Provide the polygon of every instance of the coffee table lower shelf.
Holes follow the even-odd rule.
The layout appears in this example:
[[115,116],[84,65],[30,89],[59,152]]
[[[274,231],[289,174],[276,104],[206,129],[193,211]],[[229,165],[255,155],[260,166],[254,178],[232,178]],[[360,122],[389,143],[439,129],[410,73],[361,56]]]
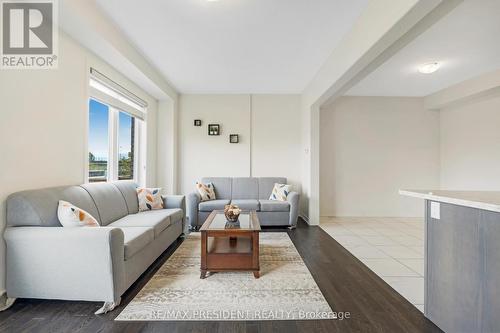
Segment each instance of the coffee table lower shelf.
[[259,255],[259,236],[258,232],[252,232],[244,235],[232,236],[211,236],[209,232],[202,232],[201,267],[201,273],[200,278],[205,279],[207,272],[249,271],[253,273],[255,278],[260,278]]
[[201,279],[205,278],[208,271],[213,272],[244,271],[249,271],[253,272],[255,277],[259,278],[259,273],[260,269],[257,262],[257,266],[254,265],[254,254],[252,250],[252,245],[253,237],[209,237],[207,239],[207,245],[205,270],[202,260]]

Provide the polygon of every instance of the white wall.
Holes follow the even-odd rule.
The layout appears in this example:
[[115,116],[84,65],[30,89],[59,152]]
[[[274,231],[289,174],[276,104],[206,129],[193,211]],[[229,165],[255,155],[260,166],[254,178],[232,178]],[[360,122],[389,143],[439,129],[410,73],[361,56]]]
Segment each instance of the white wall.
[[[299,188],[300,171],[299,154],[301,147],[300,143],[299,96],[295,95],[182,95],[180,99],[179,118],[179,164],[180,192],[186,194],[193,191],[195,182],[205,176],[285,176]],[[221,125],[221,136],[208,136],[207,124],[216,123]],[[236,144],[229,144],[229,134],[239,134],[240,143]],[[196,119],[202,119],[202,127],[195,127],[192,122]]]
[[445,189],[466,190],[500,190],[500,94],[496,94],[453,107],[446,108],[441,110],[441,187]]
[[435,188],[439,186],[439,112],[424,110],[423,98],[387,97],[342,97],[336,103],[321,111],[320,173],[321,177],[320,187],[321,215],[326,216],[422,216],[423,208],[421,202],[400,196],[397,191],[402,188]]
[[300,191],[301,187],[300,160],[302,151],[301,146],[300,125],[300,97],[297,95],[252,95],[252,153],[251,157],[252,167],[252,176],[258,177],[275,176],[283,176],[287,177],[289,183],[294,185],[296,191]]
[[177,167],[178,131],[178,102],[171,100],[163,100],[158,103],[157,134],[157,177],[156,186],[163,188],[165,194],[177,194],[178,190]]
[[[195,182],[204,176],[250,176],[250,107],[248,95],[181,95],[179,112],[180,118],[179,174],[180,178],[180,192],[186,194],[193,191]],[[207,124],[220,124],[221,136],[208,136]],[[229,144],[229,134],[240,134],[240,144]],[[202,119],[202,127],[195,127],[193,123],[195,119]]]
[[303,91],[301,112],[303,121],[302,136],[303,156],[302,171],[302,196],[301,213],[307,218],[310,225],[319,225],[320,207],[320,170],[319,107],[343,94],[351,87],[390,56],[407,42],[416,37],[423,31],[418,24],[428,18],[432,21],[444,11],[451,10],[456,2],[445,2],[438,0],[406,0],[402,1],[382,0],[368,2],[367,6],[350,31],[335,49]]
[[[2,104],[0,111],[0,153],[2,159],[0,166],[0,228],[2,232],[5,225],[5,199],[9,194],[21,190],[61,185],[78,184],[84,182],[88,112],[88,67],[92,66],[109,76],[148,102],[147,164],[148,168],[146,182],[152,185],[156,182],[156,140],[157,102],[105,63],[61,32],[59,42],[59,68],[55,70],[7,70],[0,72],[0,100]],[[0,245],[0,290],[4,289],[5,250],[3,240]]]

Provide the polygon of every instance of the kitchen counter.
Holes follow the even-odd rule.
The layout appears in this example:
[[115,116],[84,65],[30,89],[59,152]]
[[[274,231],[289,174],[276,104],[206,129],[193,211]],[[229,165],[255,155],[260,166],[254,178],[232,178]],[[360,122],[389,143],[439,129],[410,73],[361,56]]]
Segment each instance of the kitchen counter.
[[500,191],[458,191],[436,190],[400,190],[399,192],[401,195],[419,198],[422,199],[446,203],[462,206],[486,210],[496,212],[500,212]]
[[425,200],[425,220],[424,303],[424,315],[446,332],[476,332],[481,333],[500,332],[500,191],[456,191],[434,190],[400,190],[399,194]]

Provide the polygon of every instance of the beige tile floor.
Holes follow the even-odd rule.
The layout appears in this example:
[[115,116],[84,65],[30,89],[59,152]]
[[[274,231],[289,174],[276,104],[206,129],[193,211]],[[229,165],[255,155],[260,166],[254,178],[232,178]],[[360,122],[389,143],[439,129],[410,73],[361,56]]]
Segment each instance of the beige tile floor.
[[372,218],[364,217],[360,218],[354,217],[322,217],[320,227],[373,271],[378,275],[394,289],[423,312],[424,294],[424,223],[422,218]]

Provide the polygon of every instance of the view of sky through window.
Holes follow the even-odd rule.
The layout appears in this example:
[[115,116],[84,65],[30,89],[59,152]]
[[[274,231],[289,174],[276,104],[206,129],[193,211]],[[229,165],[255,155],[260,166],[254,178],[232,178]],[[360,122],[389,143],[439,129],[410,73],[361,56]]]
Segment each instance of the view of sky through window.
[[129,157],[127,156],[131,152],[132,146],[132,131],[133,117],[126,113],[120,111],[119,116],[119,158]]
[[108,161],[109,143],[108,141],[109,137],[108,133],[109,123],[109,107],[95,100],[90,99],[89,106],[89,151],[97,161]]

